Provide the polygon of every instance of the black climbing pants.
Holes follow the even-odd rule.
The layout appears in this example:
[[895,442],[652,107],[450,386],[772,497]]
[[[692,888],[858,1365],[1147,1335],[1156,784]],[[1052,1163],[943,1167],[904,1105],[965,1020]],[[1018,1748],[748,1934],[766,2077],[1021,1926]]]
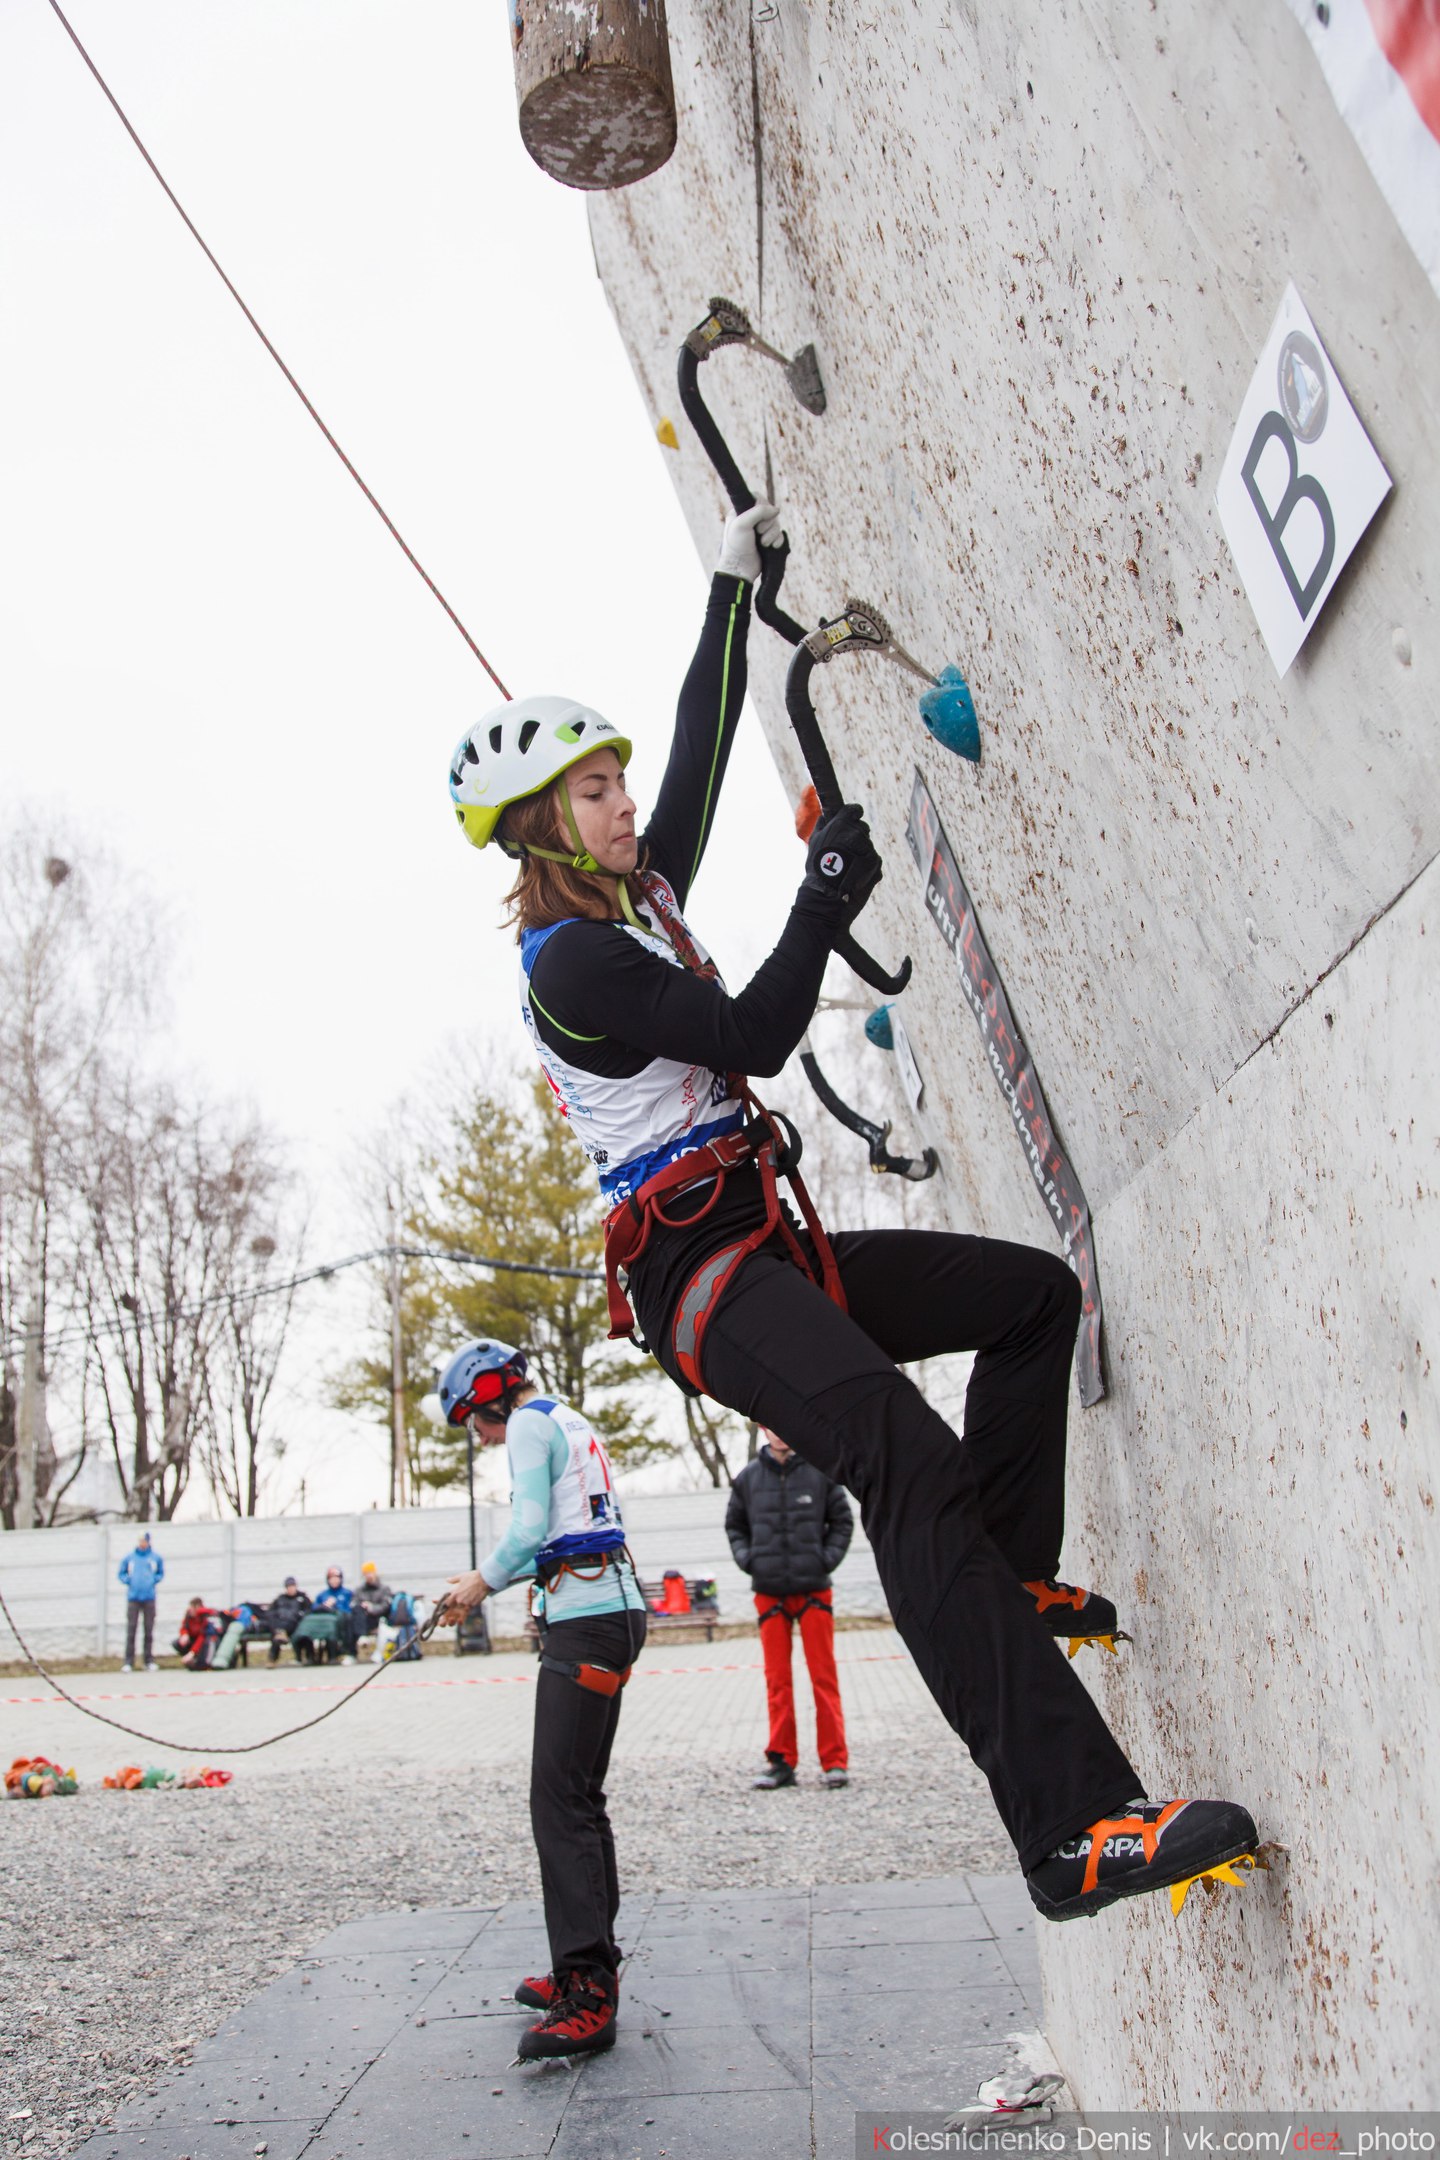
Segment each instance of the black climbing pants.
[[[540,1863],[544,1910],[553,1972],[588,1971],[615,1973],[614,1927],[619,1904],[618,1876],[604,1784],[625,1690],[606,1697],[542,1666],[538,1674],[530,1798],[532,1828]],[[563,1661],[596,1663],[620,1672],[632,1663],[646,1637],[646,1615],[632,1611],[552,1623],[545,1636],[545,1653]]]
[[[1145,1789],[1021,1583],[1056,1572],[1060,1555],[1070,1366],[1080,1310],[1079,1284],[1058,1257],[1036,1249],[969,1236],[907,1231],[839,1232],[831,1239],[850,1308],[847,1316],[772,1243],[746,1263],[709,1320],[703,1347],[704,1379],[717,1399],[771,1429],[856,1497],[893,1618],[930,1691],[986,1776],[1023,1869]],[[961,1441],[896,1363],[973,1349],[976,1353]],[[637,1305],[649,1341],[668,1364],[669,1314],[648,1310],[643,1296]]]

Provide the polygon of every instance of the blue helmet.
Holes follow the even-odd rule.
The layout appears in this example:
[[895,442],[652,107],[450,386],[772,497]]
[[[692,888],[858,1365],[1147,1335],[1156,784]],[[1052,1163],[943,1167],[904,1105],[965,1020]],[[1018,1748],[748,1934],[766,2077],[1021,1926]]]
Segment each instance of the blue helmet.
[[496,1404],[508,1410],[508,1398],[526,1381],[529,1363],[524,1353],[499,1341],[481,1338],[466,1344],[451,1358],[438,1383],[437,1391],[447,1423],[460,1426],[483,1407]]

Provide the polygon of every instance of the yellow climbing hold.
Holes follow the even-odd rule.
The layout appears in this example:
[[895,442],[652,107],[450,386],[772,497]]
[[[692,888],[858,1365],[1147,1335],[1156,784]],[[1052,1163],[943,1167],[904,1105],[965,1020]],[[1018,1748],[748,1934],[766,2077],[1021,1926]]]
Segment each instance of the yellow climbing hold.
[[671,450],[679,451],[679,440],[672,420],[668,416],[661,418],[656,428],[656,437],[661,446]]
[[1240,1866],[1248,1874],[1256,1864],[1256,1855],[1242,1855],[1232,1862],[1226,1862],[1170,1886],[1172,1914],[1178,1917],[1183,1907],[1188,1892],[1197,1880],[1203,1882],[1210,1893],[1214,1895],[1222,1881],[1237,1887],[1244,1887],[1245,1876],[1236,1873],[1235,1869]]

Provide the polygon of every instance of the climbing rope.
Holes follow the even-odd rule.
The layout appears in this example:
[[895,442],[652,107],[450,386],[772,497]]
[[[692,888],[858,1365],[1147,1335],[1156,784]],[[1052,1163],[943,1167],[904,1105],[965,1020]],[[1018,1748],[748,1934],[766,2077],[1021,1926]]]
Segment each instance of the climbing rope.
[[[365,1676],[337,1701],[313,1717],[264,1739],[241,1745],[194,1747],[144,1732],[88,1707],[73,1695],[46,1669],[24,1638],[1,1592],[0,1609],[28,1662],[52,1690],[81,1714],[152,1746],[198,1756],[218,1754],[239,1755],[260,1750],[311,1729],[343,1709],[397,1661],[387,1660]],[[416,1633],[416,1641],[429,1640],[439,1622],[443,1599]]]
[[49,5],[159,185],[309,415],[427,587],[444,610],[503,697],[508,700],[512,696],[449,601],[426,570],[311,401],[184,208],[56,0],[49,0]]

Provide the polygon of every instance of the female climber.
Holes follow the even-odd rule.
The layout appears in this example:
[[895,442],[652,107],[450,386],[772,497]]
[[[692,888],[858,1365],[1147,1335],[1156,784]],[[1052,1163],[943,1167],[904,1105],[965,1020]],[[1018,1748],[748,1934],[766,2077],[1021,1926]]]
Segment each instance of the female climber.
[[[773,951],[744,989],[732,997],[683,916],[706,847],[745,690],[747,620],[762,547],[781,539],[776,511],[763,502],[729,521],[653,815],[641,836],[626,781],[632,745],[600,714],[567,698],[529,697],[488,712],[458,745],[449,774],[455,814],[473,845],[496,842],[517,866],[508,902],[520,945],[522,1015],[535,1052],[600,1177],[614,1334],[639,1330],[670,1377],[785,1435],[797,1452],[856,1496],[894,1620],[932,1694],[986,1776],[1038,1910],[1059,1921],[1218,1869],[1255,1851],[1256,1828],[1244,1808],[1218,1800],[1151,1800],[1055,1638],[1114,1635],[1114,1606],[1059,1582],[1068,1395],[1081,1292],[1062,1260],[1042,1251],[981,1237],[906,1230],[824,1232],[796,1179],[801,1221],[778,1198],[790,1137],[750,1096],[746,1076],[775,1076],[810,1024],[833,942],[850,928],[882,874],[861,810],[845,805],[815,827],[800,888]],[[899,1365],[966,1349],[976,1353],[960,1440]]]
[[619,1899],[615,1852],[604,1787],[626,1682],[647,1633],[646,1609],[624,1541],[624,1529],[604,1442],[580,1413],[532,1385],[525,1353],[495,1340],[476,1340],[455,1353],[437,1389],[448,1423],[470,1429],[483,1444],[506,1443],[512,1484],[512,1512],[507,1534],[477,1569],[452,1578],[438,1617],[447,1626],[518,1578],[534,1578],[530,1596],[543,1650],[536,1691],[530,1803],[551,1959],[550,1973],[517,1983],[515,2001],[543,2013],[519,2038],[522,2061],[587,2054],[609,2049],[616,2038],[620,1952],[613,1938]]

